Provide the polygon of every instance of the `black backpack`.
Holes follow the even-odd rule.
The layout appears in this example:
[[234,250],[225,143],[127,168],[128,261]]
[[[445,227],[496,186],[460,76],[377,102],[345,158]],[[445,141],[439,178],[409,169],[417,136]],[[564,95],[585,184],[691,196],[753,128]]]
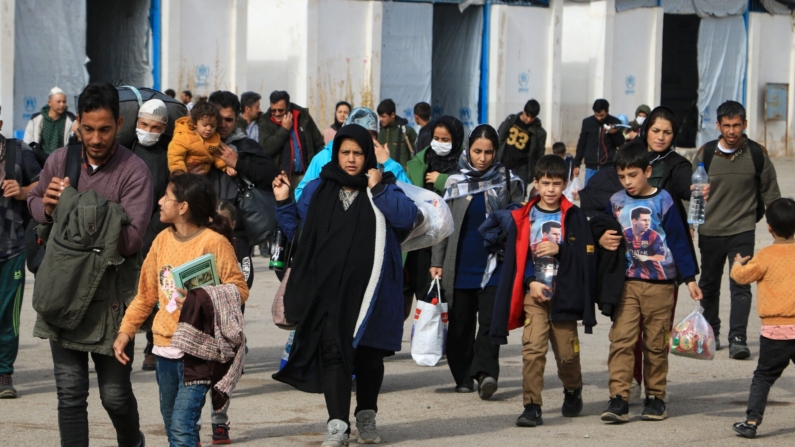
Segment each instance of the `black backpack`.
[[[756,212],[756,221],[759,222],[765,214],[765,205],[761,193],[761,175],[763,171],[765,162],[763,149],[758,144],[748,139],[748,147],[751,155],[755,170],[755,177],[757,185],[756,192],[757,205]],[[705,171],[709,174],[709,167],[712,160],[717,149],[718,139],[705,144],[703,151],[703,160]]]
[[[26,257],[26,263],[29,270],[35,275],[39,268],[43,260],[46,246],[41,239],[37,230],[39,225],[36,221],[31,219],[27,225],[25,235]],[[82,159],[82,144],[67,146],[64,177],[69,177],[70,181],[70,185],[76,189],[79,181]]]

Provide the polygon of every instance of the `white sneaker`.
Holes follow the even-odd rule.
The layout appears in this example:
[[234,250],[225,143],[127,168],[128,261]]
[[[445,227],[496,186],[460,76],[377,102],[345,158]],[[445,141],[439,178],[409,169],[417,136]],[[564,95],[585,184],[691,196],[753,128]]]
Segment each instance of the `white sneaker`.
[[348,424],[338,419],[334,419],[329,421],[327,426],[328,432],[326,439],[320,447],[348,447],[349,445]]
[[642,394],[641,385],[637,380],[633,379],[630,389],[629,398],[629,404],[638,404],[642,402],[641,395]]
[[358,443],[363,444],[379,444],[381,441],[380,437],[377,431],[375,418],[377,414],[372,410],[361,410],[356,416],[356,426],[359,433],[358,436]]

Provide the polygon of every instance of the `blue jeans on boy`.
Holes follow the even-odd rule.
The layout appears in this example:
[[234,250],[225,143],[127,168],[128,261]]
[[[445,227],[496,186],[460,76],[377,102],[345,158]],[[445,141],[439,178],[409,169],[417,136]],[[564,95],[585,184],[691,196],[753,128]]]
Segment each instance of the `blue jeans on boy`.
[[206,384],[184,386],[183,376],[183,359],[170,359],[156,356],[156,377],[159,388],[161,413],[163,419],[170,447],[186,446],[195,447],[199,441],[199,428],[198,424],[205,401],[205,395],[212,385]]
[[600,169],[594,169],[588,168],[586,167],[585,175],[584,184],[587,185],[591,177],[596,174],[599,170]]

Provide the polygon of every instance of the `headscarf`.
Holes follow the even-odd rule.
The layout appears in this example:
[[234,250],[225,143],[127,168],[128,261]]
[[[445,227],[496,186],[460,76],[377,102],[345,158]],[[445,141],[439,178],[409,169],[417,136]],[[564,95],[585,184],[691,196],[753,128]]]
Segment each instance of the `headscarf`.
[[[504,165],[496,160],[496,153],[497,147],[495,147],[495,161],[486,171],[480,171],[471,164],[470,153],[471,147],[461,153],[458,163],[459,173],[450,176],[447,181],[444,194],[444,200],[448,201],[482,192],[486,192],[486,216],[490,215],[492,211],[504,208],[510,201],[509,189],[510,185],[509,180],[513,181],[517,179]],[[471,135],[475,135],[485,126],[489,124],[481,124],[472,131]]]
[[456,173],[458,170],[458,161],[464,149],[464,129],[461,121],[454,117],[446,115],[437,119],[431,124],[432,132],[438,127],[443,126],[451,133],[452,139],[452,151],[447,155],[441,156],[432,150],[426,151],[426,162],[428,166],[428,172],[436,172],[448,174]]
[[[332,148],[332,159],[322,169],[319,177],[324,180],[336,182],[341,186],[360,188],[366,188],[368,183],[367,171],[377,168],[377,159],[375,153],[371,134],[363,127],[359,125],[353,124],[343,126],[335,136]],[[362,148],[365,158],[363,169],[359,174],[352,176],[345,171],[339,164],[339,153],[342,142],[347,139],[352,139]],[[394,182],[394,176],[388,173],[384,174],[383,181],[387,183],[391,181]]]
[[357,107],[350,112],[342,126],[346,126],[350,124],[357,124],[369,131],[373,131],[377,133],[379,130],[379,119],[376,113],[371,110],[371,109],[363,107]]
[[335,105],[334,114],[334,123],[330,126],[333,130],[338,131],[344,125],[343,122],[338,121],[336,115],[338,108],[342,105],[348,106],[349,112],[352,112],[352,108],[351,104],[345,101],[340,101]]

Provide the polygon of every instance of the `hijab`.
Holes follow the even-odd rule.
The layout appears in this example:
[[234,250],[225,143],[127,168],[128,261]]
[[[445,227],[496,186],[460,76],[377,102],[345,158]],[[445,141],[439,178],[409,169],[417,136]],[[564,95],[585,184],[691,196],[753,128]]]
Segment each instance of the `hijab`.
[[662,152],[649,151],[649,159],[652,164],[667,157],[670,153],[675,151],[676,140],[678,133],[678,124],[675,113],[669,108],[665,106],[658,106],[650,112],[640,129],[637,140],[642,143],[648,151],[647,137],[650,128],[657,119],[663,119],[671,123],[673,134],[671,145]]
[[432,134],[437,127],[445,127],[452,136],[452,152],[442,157],[432,150],[426,151],[426,160],[428,167],[428,172],[437,172],[447,174],[452,174],[458,172],[458,161],[464,149],[464,129],[461,121],[454,117],[446,115],[439,118],[432,123]]
[[[368,178],[367,174],[370,169],[375,169],[378,165],[371,134],[361,126],[357,124],[350,124],[343,127],[337,133],[333,141],[331,161],[322,168],[320,175],[321,179],[334,182],[341,186],[351,187],[363,189],[367,187],[368,183]],[[339,164],[339,153],[342,143],[345,139],[352,139],[362,148],[365,158],[364,164],[361,172],[354,176],[347,173]],[[383,175],[382,183],[394,183],[395,179],[393,174],[387,173]]]
[[339,101],[336,105],[334,111],[334,123],[330,127],[334,130],[338,132],[344,123],[337,120],[337,111],[339,107],[343,105],[347,106],[349,110],[349,115],[353,109],[350,103],[343,101]]

